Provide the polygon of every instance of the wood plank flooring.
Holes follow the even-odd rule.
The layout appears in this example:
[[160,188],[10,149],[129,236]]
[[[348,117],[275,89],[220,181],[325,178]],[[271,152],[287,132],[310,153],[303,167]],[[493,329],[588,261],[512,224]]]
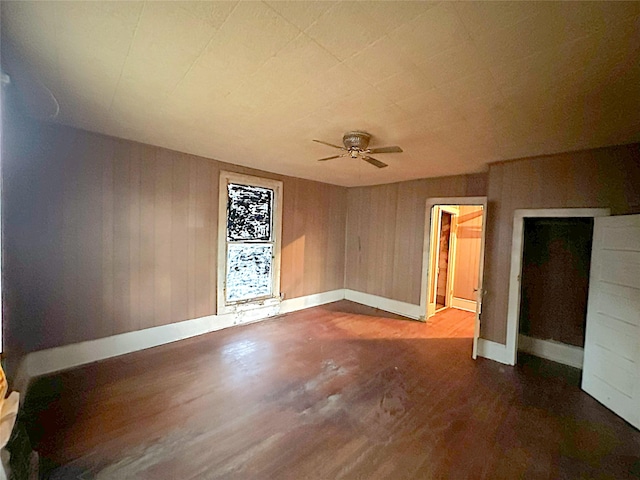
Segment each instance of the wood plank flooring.
[[515,369],[488,360],[471,360],[472,314],[448,309],[424,324],[344,301],[245,326],[237,327],[94,364],[38,380],[25,399],[31,437],[43,459],[59,466],[49,478],[144,479],[393,479],[640,478],[640,433],[579,389],[580,371],[526,356]]

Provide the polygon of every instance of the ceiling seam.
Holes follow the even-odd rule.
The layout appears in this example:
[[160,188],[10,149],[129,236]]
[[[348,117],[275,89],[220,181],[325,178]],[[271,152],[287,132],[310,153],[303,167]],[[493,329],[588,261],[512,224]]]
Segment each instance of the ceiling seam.
[[[475,36],[464,19],[459,10],[459,7],[454,3],[453,7],[456,14],[467,35],[468,40],[479,53],[479,51]],[[491,65],[487,65],[486,69],[497,92],[498,92],[499,98],[508,110],[511,111],[511,102],[508,101],[503,91],[500,87],[492,70]],[[493,134],[492,142],[496,148],[501,144]],[[464,120],[472,120],[466,112],[461,112]],[[485,161],[485,167],[489,164]]]
[[222,23],[213,33],[206,44],[201,51],[191,64],[185,73],[170,92],[168,93],[168,97],[172,96],[196,64],[202,57],[204,53],[208,48],[211,43],[238,7],[239,1],[235,3],[233,8]]
[[112,109],[112,108],[121,80],[127,61],[129,58],[130,53],[137,34],[141,19],[145,9],[147,2],[145,1],[142,6],[138,15],[133,35],[123,62],[113,94],[108,107],[107,114],[108,116]]
[[[316,45],[336,60],[339,62],[336,66],[346,62],[335,55],[312,37],[307,34],[306,31],[319,20],[317,19],[304,30],[283,16],[276,10],[267,2],[263,0],[262,3],[266,5],[270,9],[277,15],[285,21],[291,25],[299,30],[299,32]],[[325,15],[329,11],[334,7],[329,7],[319,18]],[[308,82],[303,83],[305,84],[298,86],[294,91],[295,92]],[[288,41],[287,45],[290,43]]]
[[[59,43],[60,33],[58,30],[59,19],[58,4],[54,4],[54,13],[53,28],[55,41],[56,69],[56,83],[55,88],[58,89],[62,83],[62,76],[60,66],[60,56]],[[63,111],[58,113],[60,113],[64,115]],[[59,90],[57,94],[60,94]]]

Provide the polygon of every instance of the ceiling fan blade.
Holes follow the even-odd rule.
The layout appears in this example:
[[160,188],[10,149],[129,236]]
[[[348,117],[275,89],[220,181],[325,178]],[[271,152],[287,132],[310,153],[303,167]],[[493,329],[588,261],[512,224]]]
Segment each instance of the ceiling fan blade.
[[344,155],[334,155],[336,156],[332,156],[320,159],[317,161],[324,161],[333,159],[338,158]]
[[340,149],[344,149],[346,148],[342,147],[326,142],[314,139],[313,141],[319,143],[336,148]]
[[379,153],[401,153],[404,151],[398,146],[389,146],[387,147],[383,147],[371,149],[370,148],[369,152],[374,154]]
[[361,158],[367,162],[379,168],[384,168],[388,166],[388,165],[378,160],[368,156],[364,156]]

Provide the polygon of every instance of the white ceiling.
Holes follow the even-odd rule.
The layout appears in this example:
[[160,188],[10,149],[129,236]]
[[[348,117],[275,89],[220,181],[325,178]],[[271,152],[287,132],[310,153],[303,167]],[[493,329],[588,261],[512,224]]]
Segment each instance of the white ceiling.
[[[56,95],[61,110],[56,122],[268,171],[348,186],[484,171],[488,162],[562,151],[640,141],[640,2],[448,3],[363,1],[359,2],[2,2],[2,33],[30,69]],[[405,153],[376,155],[390,166],[380,170],[364,162],[347,158],[321,163],[314,161],[337,151],[311,141],[316,138],[340,145],[342,133],[358,128],[374,135],[370,146],[400,145]]]

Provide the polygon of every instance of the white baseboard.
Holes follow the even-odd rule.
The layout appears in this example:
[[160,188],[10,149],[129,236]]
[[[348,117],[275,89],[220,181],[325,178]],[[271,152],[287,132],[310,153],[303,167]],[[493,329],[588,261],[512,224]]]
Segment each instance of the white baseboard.
[[507,350],[507,346],[503,344],[497,343],[486,339],[478,338],[478,348],[477,355],[501,363],[508,365],[514,365]]
[[26,392],[31,380],[37,377],[61,371],[106,359],[216,331],[236,325],[258,321],[278,315],[345,299],[393,313],[420,320],[423,315],[420,306],[346,289],[337,290],[284,300],[277,305],[269,305],[256,308],[238,308],[236,312],[219,315],[212,315],[155,327],[120,334],[98,339],[32,352],[23,357],[17,370],[14,382],[14,391]]
[[476,313],[476,301],[461,298],[457,297],[452,297],[452,308],[455,308],[463,310],[472,312]]
[[584,352],[582,348],[550,340],[544,340],[527,336],[520,334],[518,338],[518,350],[543,358],[577,368],[582,369]]
[[404,316],[414,319],[418,319],[423,320],[425,313],[419,305],[412,304],[352,290],[348,289],[345,289],[345,299],[368,306]]
[[336,290],[289,299],[283,300],[280,305],[280,313],[283,314],[321,305],[345,299],[345,289],[336,289]]
[[293,311],[316,306],[343,299],[345,294],[342,288],[333,291],[285,300],[277,304],[253,308],[240,306],[236,312],[219,315],[212,315],[198,318],[97,339],[28,353],[22,358],[15,377],[13,389],[22,392],[22,400],[30,382],[34,378],[129,353],[170,343],[237,325],[250,323]]

